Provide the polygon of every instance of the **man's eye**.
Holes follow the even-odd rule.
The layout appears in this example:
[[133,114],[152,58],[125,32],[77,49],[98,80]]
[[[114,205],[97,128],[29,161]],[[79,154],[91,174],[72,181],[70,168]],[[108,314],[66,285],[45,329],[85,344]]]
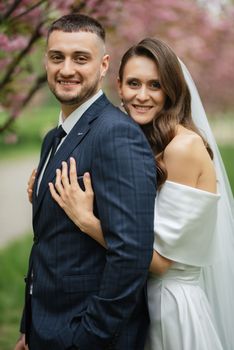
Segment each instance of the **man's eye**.
[[74,58],[74,60],[75,62],[83,64],[87,62],[87,57],[83,56],[78,56]]
[[60,62],[63,58],[61,56],[55,55],[53,56],[51,56],[51,60],[55,62]]

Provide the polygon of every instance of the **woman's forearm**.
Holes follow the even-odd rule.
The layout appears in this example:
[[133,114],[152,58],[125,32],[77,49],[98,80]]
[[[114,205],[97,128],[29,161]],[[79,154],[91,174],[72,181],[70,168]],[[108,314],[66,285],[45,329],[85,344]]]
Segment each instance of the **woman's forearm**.
[[101,221],[94,216],[95,215],[90,215],[88,219],[83,221],[86,222],[82,225],[79,225],[80,229],[87,234],[92,238],[95,240],[105,248],[107,248],[103,233],[100,222]]
[[[80,229],[87,234],[92,238],[95,240],[105,248],[107,248],[100,222],[101,221],[94,216],[95,215],[90,215],[88,219],[84,220],[84,225],[79,224]],[[174,262],[160,255],[157,251],[153,250],[153,255],[149,270],[153,273],[159,275],[161,275],[165,273],[170,267],[173,263]]]
[[173,263],[173,261],[166,258],[160,255],[157,251],[153,250],[153,255],[150,266],[150,272],[151,272],[158,275],[163,275],[170,267]]

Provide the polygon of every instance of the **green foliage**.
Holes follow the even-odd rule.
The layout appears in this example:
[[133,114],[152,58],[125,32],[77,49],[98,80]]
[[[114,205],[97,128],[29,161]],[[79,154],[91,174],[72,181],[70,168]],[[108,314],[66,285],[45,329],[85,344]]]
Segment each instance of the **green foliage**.
[[26,236],[25,238],[13,243],[4,249],[0,250],[0,350],[12,350],[19,335],[19,325],[23,306],[24,296],[24,286],[25,288],[24,277],[26,273],[29,252],[32,242],[31,236]]
[[[16,157],[22,155],[33,153],[38,153],[40,149],[41,143],[45,135],[49,130],[57,125],[58,119],[59,109],[58,105],[51,105],[31,107],[24,111],[21,118],[17,119],[11,129],[3,134],[0,134],[0,159],[3,159],[11,157]],[[16,143],[6,142],[6,140],[12,136],[16,135],[17,139]],[[6,116],[4,112],[0,112],[0,123]]]
[[223,145],[219,147],[222,157],[224,163],[232,189],[232,193],[234,194],[234,145]]

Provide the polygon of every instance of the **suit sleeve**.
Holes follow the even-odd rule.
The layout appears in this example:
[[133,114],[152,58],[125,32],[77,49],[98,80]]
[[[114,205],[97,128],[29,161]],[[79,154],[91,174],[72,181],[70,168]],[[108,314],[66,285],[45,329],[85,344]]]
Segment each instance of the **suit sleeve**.
[[108,247],[105,267],[102,278],[99,295],[93,297],[79,327],[76,331],[73,342],[81,350],[93,349],[97,350],[102,349],[110,342],[117,337],[133,310],[139,294],[146,280],[149,266],[152,256],[153,239],[154,205],[156,193],[156,175],[154,158],[145,136],[137,125],[123,122],[111,127],[100,135],[96,144],[93,164],[91,172],[98,211],[106,241]]

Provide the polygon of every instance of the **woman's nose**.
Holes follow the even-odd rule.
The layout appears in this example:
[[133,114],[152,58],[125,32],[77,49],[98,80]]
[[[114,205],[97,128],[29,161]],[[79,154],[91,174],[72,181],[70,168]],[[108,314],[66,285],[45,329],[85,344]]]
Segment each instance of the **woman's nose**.
[[143,102],[148,100],[149,99],[149,95],[146,87],[143,86],[138,90],[136,98],[140,101]]

